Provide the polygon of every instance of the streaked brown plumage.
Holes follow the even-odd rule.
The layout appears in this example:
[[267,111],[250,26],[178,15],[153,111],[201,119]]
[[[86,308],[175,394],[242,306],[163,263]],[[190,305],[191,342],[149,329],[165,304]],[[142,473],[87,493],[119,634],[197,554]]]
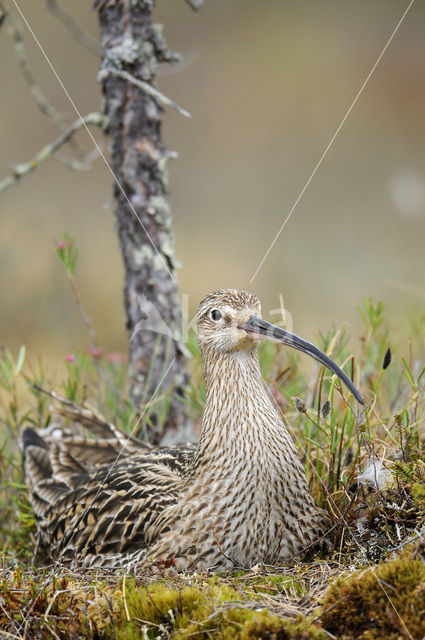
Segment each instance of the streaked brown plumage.
[[258,339],[284,342],[308,353],[328,366],[347,383],[360,402],[361,396],[342,372],[312,345],[261,320],[260,302],[254,295],[238,290],[220,290],[209,295],[201,302],[197,316],[198,338],[203,358],[207,395],[199,444],[153,449],[133,438],[125,445],[127,437],[95,412],[66,403],[59,409],[60,413],[91,431],[95,438],[89,439],[53,426],[41,438],[33,429],[26,429],[23,435],[26,475],[41,537],[49,547],[52,556],[70,564],[135,568],[142,563],[173,558],[178,569],[242,566],[277,562],[299,552],[324,534],[329,523],[328,515],[315,505],[307,486],[303,468],[294,445],[268,394],[261,376],[257,353]]

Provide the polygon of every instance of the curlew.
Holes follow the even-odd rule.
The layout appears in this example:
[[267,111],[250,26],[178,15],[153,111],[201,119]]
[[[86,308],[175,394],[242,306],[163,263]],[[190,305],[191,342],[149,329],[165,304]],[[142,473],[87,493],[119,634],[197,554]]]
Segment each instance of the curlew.
[[327,533],[329,516],[316,506],[307,486],[304,469],[289,433],[271,400],[261,375],[257,351],[258,342],[263,339],[283,343],[308,354],[336,374],[362,405],[362,397],[349,378],[327,355],[305,340],[263,320],[259,298],[247,292],[229,289],[213,292],[201,301],[197,315],[198,340],[202,356],[206,386],[206,401],[198,446],[188,444],[165,448],[151,448],[134,438],[130,439],[94,411],[78,408],[68,402],[59,411],[92,432],[92,439],[61,429],[52,429],[43,437],[29,427],[23,433],[26,476],[41,538],[48,547],[53,558],[73,566],[136,568],[148,562],[172,559],[179,570],[210,568],[250,567],[258,563],[273,564],[297,554]]

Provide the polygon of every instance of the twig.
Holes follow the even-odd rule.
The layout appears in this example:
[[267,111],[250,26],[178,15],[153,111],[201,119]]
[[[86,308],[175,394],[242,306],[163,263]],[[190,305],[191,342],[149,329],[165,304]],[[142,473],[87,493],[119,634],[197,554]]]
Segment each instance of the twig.
[[[23,77],[35,101],[41,112],[51,118],[60,132],[66,131],[66,124],[58,111],[51,103],[36,82],[30,68],[22,37],[21,22],[13,13],[9,13],[8,15],[16,58]],[[73,147],[81,159],[84,156],[82,151],[75,142],[71,142]]]
[[214,541],[223,557],[227,559],[230,563],[231,562],[234,567],[239,569],[248,570],[240,565],[239,565],[223,551],[222,547],[218,540],[214,531],[213,530],[213,535]]
[[55,631],[49,624],[45,619],[44,623],[47,627],[52,636],[57,640],[60,640],[60,638]]
[[15,640],[24,640],[24,636],[18,636],[7,631],[3,630],[1,632],[3,637],[5,638],[9,638]]
[[126,578],[126,574],[124,574],[123,581],[123,595],[124,607],[127,621],[130,622],[131,619],[129,614],[126,596],[126,587],[125,589],[126,582],[125,584]]
[[295,558],[301,555],[306,552],[311,548],[319,544],[322,540],[326,540],[326,539],[329,535],[339,524],[340,523],[336,523],[330,527],[325,533],[311,542],[311,543],[304,547],[298,552],[292,555]]
[[91,166],[90,162],[82,162],[69,157],[65,155],[58,153],[54,154],[55,159],[59,161],[67,167],[73,170],[78,171],[86,171],[90,170]]
[[84,29],[74,17],[73,15],[69,13],[55,0],[47,0],[47,8],[69,31],[75,40],[92,52],[100,56],[101,54],[101,48],[95,37]]
[[407,538],[396,547],[395,547],[390,551],[393,553],[402,549],[409,544],[418,539],[420,539],[422,543],[425,539],[425,527],[421,527],[423,528],[419,531],[418,532],[415,528],[415,535],[410,536],[412,537]]
[[146,620],[138,617],[134,617],[134,620],[143,624],[144,625],[153,626],[159,628],[157,629],[162,629],[160,628],[164,626],[148,620]]
[[145,585],[145,589],[149,599],[156,610],[157,610],[161,617],[163,616],[163,614],[161,610],[155,602],[152,596],[149,591],[148,586],[149,585]]
[[[312,620],[312,624],[316,622],[322,618],[325,615],[335,608],[341,602],[340,600],[334,603],[322,612]],[[347,598],[346,596],[345,601]]]
[[[38,107],[42,113],[52,119],[58,130],[62,133],[66,128],[66,123],[60,113],[52,104],[37,84],[30,68],[22,36],[21,22],[14,13],[8,14],[16,58],[23,77]],[[90,168],[87,162],[83,165],[74,160],[63,157],[58,157],[59,160],[73,169],[81,171],[86,170]],[[84,151],[71,139],[70,143],[78,155],[81,160],[84,156]]]
[[65,589],[56,591],[55,592],[46,609],[44,616],[45,622],[46,620],[47,622],[49,613],[55,601],[55,600],[59,594],[65,593],[70,591],[70,589]]
[[70,406],[73,408],[77,406],[75,403],[51,390],[48,390],[36,383],[31,383],[30,381],[29,386],[36,391],[44,394],[56,400],[65,405]]
[[205,619],[204,623],[209,621],[222,614],[227,611],[234,609],[246,609],[255,611],[259,609],[264,609],[266,608],[260,600],[256,601],[243,601],[233,600],[225,602],[221,607],[219,607]]
[[16,58],[24,79],[28,86],[36,102],[42,113],[50,117],[61,131],[64,127],[63,120],[54,106],[50,103],[48,99],[37,84],[29,67],[28,61],[23,42],[21,30],[21,22],[13,13],[9,13],[8,18],[11,29],[11,34],[13,39]]
[[84,127],[89,125],[98,126],[104,128],[105,124],[105,117],[97,112],[93,112],[76,121],[63,132],[61,136],[51,143],[42,148],[34,158],[28,162],[16,165],[13,170],[13,174],[0,181],[0,192],[17,183],[20,179],[33,171],[49,158],[54,155],[57,150],[71,139],[75,132]]
[[200,56],[200,52],[197,50],[191,50],[186,54],[183,55],[179,61],[175,62],[171,62],[168,66],[161,65],[158,70],[158,76],[165,77],[169,76],[173,76],[183,72],[197,62]]
[[122,78],[141,89],[147,94],[155,98],[158,102],[175,110],[183,116],[190,118],[191,114],[150,84],[135,77],[126,71],[107,67],[101,70],[98,75],[98,80],[101,81],[110,75]]
[[90,345],[92,348],[96,348],[96,339],[94,329],[91,320],[85,311],[82,301],[80,293],[75,280],[74,276],[70,274],[69,277],[79,313],[89,333]]

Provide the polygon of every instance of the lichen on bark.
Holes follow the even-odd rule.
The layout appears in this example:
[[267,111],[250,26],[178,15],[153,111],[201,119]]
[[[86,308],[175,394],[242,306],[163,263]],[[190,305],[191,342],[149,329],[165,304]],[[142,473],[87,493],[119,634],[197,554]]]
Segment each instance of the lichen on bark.
[[[157,99],[137,85],[138,81],[153,87],[159,63],[178,60],[178,55],[168,50],[160,26],[152,24],[153,1],[139,0],[120,0],[116,2],[101,2],[98,7],[101,35],[102,59],[99,77],[102,86],[105,113],[109,121],[108,133],[110,137],[117,228],[125,271],[124,297],[127,329],[132,339],[130,343],[130,387],[132,400],[141,412],[155,393],[170,394],[170,412],[165,427],[177,429],[182,421],[182,406],[179,397],[182,393],[186,382],[186,362],[178,336],[181,320],[178,292],[172,218],[168,200],[167,161],[169,157],[161,136],[161,121],[163,110]],[[169,331],[167,335],[156,333],[151,321],[148,329],[143,329],[143,321],[147,319],[153,304]],[[156,444],[160,442],[162,434],[153,411],[150,423],[145,425],[145,438]]]

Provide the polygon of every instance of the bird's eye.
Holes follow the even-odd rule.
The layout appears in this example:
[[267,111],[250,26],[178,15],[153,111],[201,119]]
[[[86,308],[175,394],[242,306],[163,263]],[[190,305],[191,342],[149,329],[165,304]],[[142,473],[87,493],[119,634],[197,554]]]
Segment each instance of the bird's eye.
[[217,321],[221,319],[222,317],[222,316],[221,312],[217,309],[213,309],[210,314],[212,319],[212,320]]

